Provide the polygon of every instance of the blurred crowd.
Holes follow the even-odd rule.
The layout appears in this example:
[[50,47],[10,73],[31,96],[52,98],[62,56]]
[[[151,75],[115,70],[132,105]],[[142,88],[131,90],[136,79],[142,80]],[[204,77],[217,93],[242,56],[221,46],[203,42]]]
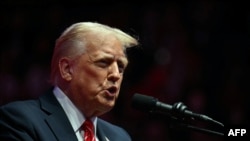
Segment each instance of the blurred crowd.
[[[139,93],[155,97],[164,103],[173,104],[179,101],[184,102],[190,110],[207,115],[226,124],[248,124],[249,115],[250,57],[249,37],[250,25],[250,12],[244,3],[231,3],[227,1],[193,0],[184,2],[176,1],[168,1],[163,4],[142,4],[138,5],[126,4],[101,5],[84,3],[67,6],[38,4],[32,3],[2,3],[0,10],[1,29],[0,68],[0,105],[13,101],[37,97],[50,87],[48,82],[50,69],[50,61],[55,41],[64,28],[75,22],[84,21],[95,21],[117,27],[126,31],[139,39],[140,44],[139,48],[128,50],[130,63],[126,73],[121,93],[116,106],[111,112],[102,117],[122,126],[133,136],[135,141],[158,141],[175,140],[196,141],[221,140],[221,138],[190,131],[174,131],[169,128],[171,121],[162,115],[152,115],[131,109],[130,102],[134,93]],[[196,125],[203,127],[209,127],[204,122]]]

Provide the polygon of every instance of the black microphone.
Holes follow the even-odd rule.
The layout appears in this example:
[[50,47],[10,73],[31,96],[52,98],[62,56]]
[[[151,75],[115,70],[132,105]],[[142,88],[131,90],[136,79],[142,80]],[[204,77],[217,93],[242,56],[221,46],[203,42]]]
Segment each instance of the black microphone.
[[135,93],[132,99],[132,107],[138,110],[145,111],[143,112],[158,113],[163,113],[174,117],[181,118],[190,117],[191,119],[195,119],[207,121],[211,122],[224,126],[223,124],[217,121],[216,121],[209,117],[205,115],[195,113],[189,110],[187,110],[187,108],[182,102],[178,102],[172,105],[169,105],[161,102],[157,99],[153,97]]

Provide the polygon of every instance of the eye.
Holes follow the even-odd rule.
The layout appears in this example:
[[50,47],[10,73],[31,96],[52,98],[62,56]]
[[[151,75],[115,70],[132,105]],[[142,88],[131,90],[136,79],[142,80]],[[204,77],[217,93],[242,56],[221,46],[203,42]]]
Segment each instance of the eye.
[[111,62],[112,61],[110,61],[106,59],[103,59],[96,61],[95,64],[100,67],[105,68],[109,66]]

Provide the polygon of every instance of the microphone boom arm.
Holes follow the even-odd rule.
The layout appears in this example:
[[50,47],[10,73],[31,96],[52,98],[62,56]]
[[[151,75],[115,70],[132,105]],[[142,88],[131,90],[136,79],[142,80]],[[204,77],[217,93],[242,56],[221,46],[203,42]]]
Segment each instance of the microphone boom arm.
[[172,128],[183,129],[190,129],[194,131],[197,131],[203,133],[210,134],[211,135],[224,136],[224,133],[219,132],[215,131],[202,128],[201,128],[187,124],[181,123],[174,124],[177,125],[173,127],[172,125]]
[[192,130],[201,132],[215,135],[224,136],[224,134],[219,132],[214,131],[193,126],[192,125],[186,124],[183,122],[188,118],[189,118],[193,120],[200,120],[205,121],[224,127],[224,126],[222,123],[215,120],[207,116],[202,114],[198,114],[193,112],[189,110],[187,110],[187,106],[185,105],[181,102],[174,103],[173,106],[171,105],[166,104],[159,101],[156,98],[149,96],[139,94],[135,94],[132,100],[132,106],[137,109],[147,112],[154,113],[161,113],[169,115],[171,118],[177,121],[174,127],[173,125],[172,127],[180,129],[192,129]]
[[[187,106],[186,106],[181,102],[174,103],[172,107],[169,106],[169,105],[159,102],[158,102],[155,104],[159,107],[163,107],[165,108],[159,110],[161,111],[164,109],[172,108],[172,111],[171,116],[175,118],[173,119],[180,121],[184,121],[185,118],[183,117],[189,117],[194,120],[195,119],[201,120],[208,121],[210,122],[221,126],[223,127],[225,126],[221,123],[205,115],[193,113],[193,112],[187,110]],[[203,133],[211,134],[213,135],[224,136],[224,133],[217,132],[215,131],[202,128],[194,126],[187,124],[185,124],[181,122],[176,123],[174,127],[172,124],[172,128],[183,129],[190,129],[194,131],[197,131]],[[153,111],[156,112],[158,111]]]

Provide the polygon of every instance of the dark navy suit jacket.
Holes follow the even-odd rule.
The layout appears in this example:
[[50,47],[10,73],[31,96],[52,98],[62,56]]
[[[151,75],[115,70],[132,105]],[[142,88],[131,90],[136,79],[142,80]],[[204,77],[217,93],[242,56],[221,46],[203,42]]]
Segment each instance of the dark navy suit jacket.
[[[56,99],[51,90],[50,92],[42,96],[37,100],[29,100],[25,101],[15,102],[5,105],[0,108],[0,141],[78,141],[72,127],[64,111],[59,103]],[[97,136],[100,141],[131,141],[131,138],[127,132],[123,129],[117,126],[98,118],[97,123]]]

